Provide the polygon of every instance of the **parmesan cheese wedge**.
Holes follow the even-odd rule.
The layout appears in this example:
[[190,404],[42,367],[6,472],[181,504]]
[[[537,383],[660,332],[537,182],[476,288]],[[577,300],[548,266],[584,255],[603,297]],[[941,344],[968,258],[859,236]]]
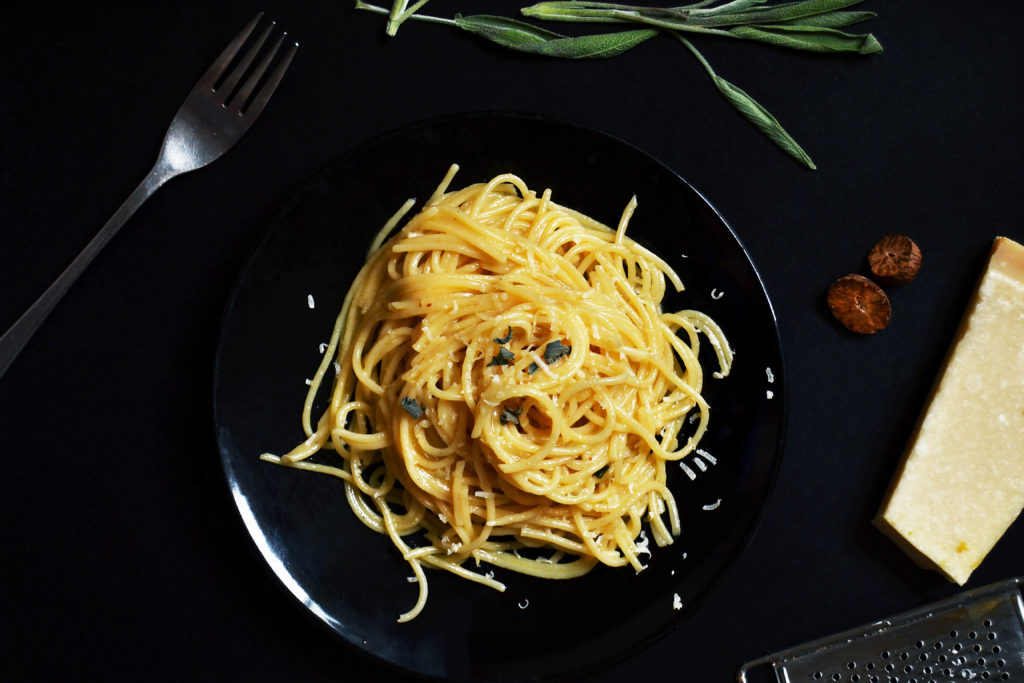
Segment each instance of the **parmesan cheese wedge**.
[[1002,236],[995,240],[988,264],[962,320],[939,377],[875,522],[877,526],[923,565],[939,571],[962,586],[1024,508],[1024,246]]

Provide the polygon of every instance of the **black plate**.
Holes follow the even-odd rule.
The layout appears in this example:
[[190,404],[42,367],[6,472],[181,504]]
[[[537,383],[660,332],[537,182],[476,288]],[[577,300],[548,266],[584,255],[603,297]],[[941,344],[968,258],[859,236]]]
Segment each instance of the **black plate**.
[[[575,673],[635,652],[682,621],[747,545],[771,487],[781,447],[785,397],[778,331],[771,304],[752,262],[732,230],[704,198],[674,172],[625,142],[580,126],[530,115],[474,114],[429,121],[392,132],[349,153],[313,179],[278,214],[239,277],[225,313],[215,372],[215,416],[224,471],[245,524],[268,564],[289,592],[345,641],[370,656],[412,673],[457,680],[548,677]],[[696,479],[672,465],[669,483],[679,503],[684,531],[673,546],[653,549],[646,571],[599,568],[574,581],[548,581],[495,570],[508,587],[503,594],[442,572],[428,571],[430,595],[425,611],[411,623],[398,624],[395,617],[413,605],[417,588],[405,580],[412,573],[388,540],[365,528],[350,512],[339,480],[261,463],[260,452],[284,452],[302,439],[299,414],[305,392],[344,295],[362,263],[373,234],[408,196],[425,200],[453,161],[462,166],[453,186],[460,187],[511,170],[536,189],[552,188],[554,200],[614,226],[632,193],[640,200],[628,233],[664,257],[684,279],[687,291],[666,301],[666,309],[695,308],[713,315],[737,349],[734,370],[726,379],[707,379],[705,393],[712,408],[709,431],[700,447],[713,457],[685,460]],[[684,607],[673,609],[677,593]],[[688,643],[699,657],[700,643]]]

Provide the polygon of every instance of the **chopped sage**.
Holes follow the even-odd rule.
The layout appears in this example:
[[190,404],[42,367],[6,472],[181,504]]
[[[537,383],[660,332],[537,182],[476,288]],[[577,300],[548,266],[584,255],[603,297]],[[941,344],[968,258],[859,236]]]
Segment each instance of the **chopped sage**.
[[519,425],[519,416],[522,412],[522,408],[521,406],[515,409],[511,409],[503,407],[499,415],[500,423],[503,424],[512,424]]
[[511,326],[509,326],[506,333],[505,337],[495,338],[494,337],[493,342],[499,345],[507,344],[511,339],[513,335]]
[[546,364],[550,365],[562,358],[570,354],[572,347],[564,344],[559,340],[557,340],[546,345],[544,352],[544,360]]
[[424,410],[415,398],[409,397],[404,397],[401,401],[402,406],[409,415],[416,419],[420,418],[424,414]]
[[606,464],[594,473],[593,477],[594,476],[599,479],[602,479],[604,475],[609,471],[610,465]]
[[487,367],[501,365],[509,365],[514,361],[515,357],[514,353],[507,348],[502,346],[494,357],[487,363]]

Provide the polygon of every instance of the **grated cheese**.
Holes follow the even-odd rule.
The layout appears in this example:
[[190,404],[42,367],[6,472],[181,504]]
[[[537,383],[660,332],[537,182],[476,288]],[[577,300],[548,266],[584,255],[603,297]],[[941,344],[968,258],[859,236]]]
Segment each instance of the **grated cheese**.
[[649,548],[649,541],[644,530],[641,530],[639,536],[638,535],[639,542],[636,543],[636,555],[644,554],[651,555],[651,552]]

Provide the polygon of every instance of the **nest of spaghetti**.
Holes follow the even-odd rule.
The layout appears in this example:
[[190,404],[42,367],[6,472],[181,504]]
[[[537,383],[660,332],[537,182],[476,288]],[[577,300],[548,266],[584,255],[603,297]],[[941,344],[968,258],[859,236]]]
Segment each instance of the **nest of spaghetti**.
[[[681,532],[676,502],[666,483],[666,468],[695,449],[708,424],[709,409],[701,393],[706,374],[698,359],[702,337],[714,347],[719,377],[728,373],[733,353],[720,328],[705,314],[691,310],[664,312],[661,304],[669,285],[680,291],[684,285],[668,264],[624,234],[637,199],[630,200],[616,230],[552,201],[550,190],[539,195],[510,173],[451,192],[454,165],[428,202],[390,238],[411,207],[412,199],[385,225],[347,295],[322,362],[312,382],[301,418],[308,438],[285,456],[264,455],[263,460],[340,477],[353,513],[370,528],[389,537],[411,567],[420,591],[415,605],[398,620],[409,621],[422,611],[428,594],[424,567],[438,568],[503,591],[504,587],[481,563],[554,580],[581,576],[598,564],[642,570],[650,538],[663,547]],[[319,387],[334,373],[328,408],[313,423],[312,408]]]

